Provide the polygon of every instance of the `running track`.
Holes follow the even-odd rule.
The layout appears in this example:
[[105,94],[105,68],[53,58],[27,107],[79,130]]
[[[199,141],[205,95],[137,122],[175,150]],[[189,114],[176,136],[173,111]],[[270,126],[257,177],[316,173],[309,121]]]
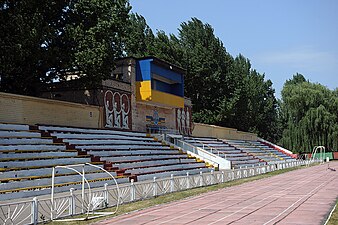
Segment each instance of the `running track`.
[[223,189],[182,200],[157,206],[123,215],[96,223],[97,225],[112,224],[126,225],[127,224],[218,224],[315,224],[323,224],[327,216],[336,202],[338,195],[338,161],[328,163],[330,167],[336,169],[336,171],[329,170],[327,164],[302,169],[293,171],[268,178],[246,183],[241,185]]

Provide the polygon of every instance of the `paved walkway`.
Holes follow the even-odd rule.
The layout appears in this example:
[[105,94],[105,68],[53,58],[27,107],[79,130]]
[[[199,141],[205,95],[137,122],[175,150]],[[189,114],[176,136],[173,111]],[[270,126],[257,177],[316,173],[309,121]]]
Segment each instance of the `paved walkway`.
[[335,168],[337,171],[328,170],[328,164],[321,165],[294,171],[275,176],[212,192],[207,193],[194,197],[170,203],[123,215],[97,223],[98,225],[109,224],[117,224],[121,225],[132,224],[223,224],[308,224],[322,224],[335,203],[338,196],[338,160],[329,164],[331,168]]

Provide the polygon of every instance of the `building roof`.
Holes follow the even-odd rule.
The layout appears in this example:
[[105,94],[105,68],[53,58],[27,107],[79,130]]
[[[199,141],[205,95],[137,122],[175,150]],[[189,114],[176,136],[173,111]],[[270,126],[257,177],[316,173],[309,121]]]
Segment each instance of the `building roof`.
[[185,75],[186,71],[185,69],[172,63],[166,61],[153,56],[149,56],[136,58],[136,57],[131,56],[129,57],[121,58],[116,60],[118,63],[118,61],[122,61],[127,59],[142,60],[152,59],[154,63],[160,66],[169,70],[171,70],[178,73]]

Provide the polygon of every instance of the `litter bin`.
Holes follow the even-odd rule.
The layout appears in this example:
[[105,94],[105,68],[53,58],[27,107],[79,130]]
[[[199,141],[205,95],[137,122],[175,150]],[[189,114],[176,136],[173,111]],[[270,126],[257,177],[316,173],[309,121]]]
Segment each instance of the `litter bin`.
[[326,157],[326,162],[329,162],[329,157]]

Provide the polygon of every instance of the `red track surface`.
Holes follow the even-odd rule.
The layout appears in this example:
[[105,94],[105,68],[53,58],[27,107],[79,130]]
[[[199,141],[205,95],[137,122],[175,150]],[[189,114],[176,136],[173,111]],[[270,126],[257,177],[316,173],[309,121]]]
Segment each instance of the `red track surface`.
[[321,165],[294,171],[275,176],[212,192],[207,193],[194,197],[167,204],[162,205],[120,216],[97,223],[101,225],[106,224],[178,224],[288,224],[322,224],[325,219],[334,205],[338,196],[338,160],[329,164],[331,168],[335,168],[337,171],[328,170],[328,164]]

